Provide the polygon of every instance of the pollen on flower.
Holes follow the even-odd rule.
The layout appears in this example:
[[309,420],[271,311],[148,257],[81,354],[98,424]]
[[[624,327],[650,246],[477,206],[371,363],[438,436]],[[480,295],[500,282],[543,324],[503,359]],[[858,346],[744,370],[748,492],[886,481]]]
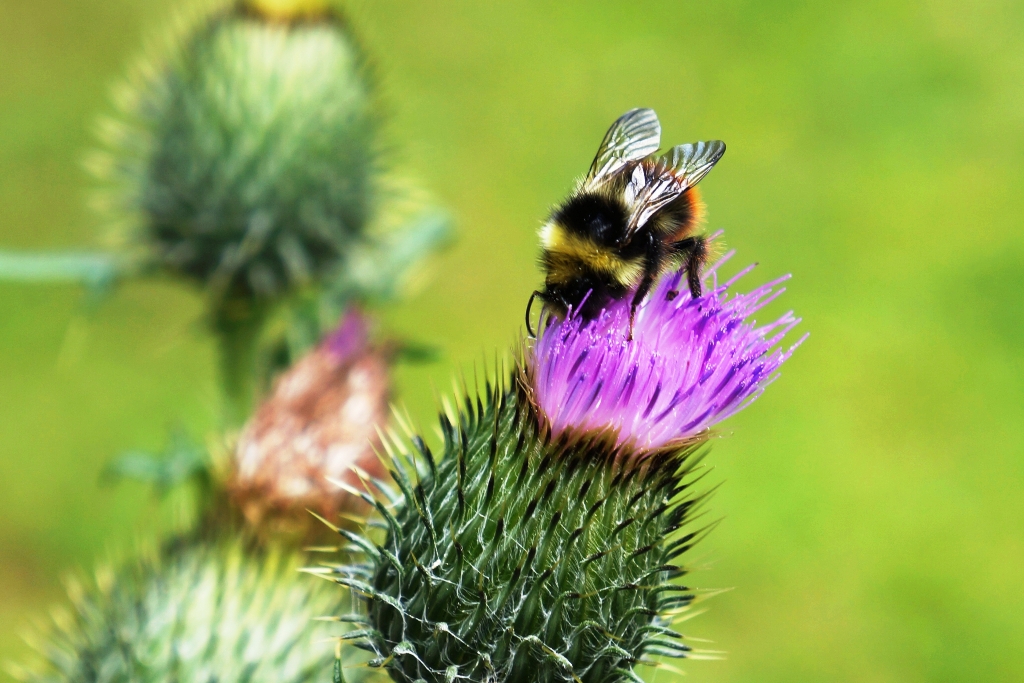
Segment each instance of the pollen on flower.
[[705,274],[706,293],[694,301],[680,271],[664,278],[637,311],[632,340],[628,340],[629,299],[614,301],[592,321],[570,313],[563,319],[552,319],[535,344],[528,363],[529,380],[542,418],[555,437],[565,432],[611,431],[617,443],[645,451],[706,436],[711,427],[746,407],[761,394],[806,335],[786,350],[777,346],[786,334],[801,321],[790,312],[761,327],[749,317],[786,291],[778,286],[790,276],[780,277],[747,293],[731,293],[734,283],[753,269],[753,265],[719,285],[716,270],[733,255],[731,251]]

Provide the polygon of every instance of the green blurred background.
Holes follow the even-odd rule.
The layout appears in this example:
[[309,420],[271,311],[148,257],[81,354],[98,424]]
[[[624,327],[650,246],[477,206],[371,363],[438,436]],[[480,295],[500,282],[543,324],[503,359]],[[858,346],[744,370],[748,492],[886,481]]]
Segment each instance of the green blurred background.
[[[762,264],[749,283],[792,271],[791,290],[770,314],[793,306],[812,335],[761,401],[733,421],[710,457],[722,487],[712,506],[726,521],[699,549],[697,586],[732,587],[685,629],[728,653],[725,661],[683,663],[691,681],[1024,681],[1024,284],[1024,5],[1018,2],[591,2],[587,3],[364,0],[352,9],[356,24],[382,71],[398,157],[457,217],[460,241],[434,263],[432,280],[386,317],[391,329],[443,347],[443,362],[399,371],[401,396],[420,425],[431,429],[434,385],[443,393],[455,371],[509,346],[519,333],[526,297],[539,281],[534,262],[538,223],[587,165],[608,123],[631,106],[654,106],[662,119],[667,144],[719,136],[730,151],[704,184],[712,228],[723,228],[740,261]],[[0,286],[0,658],[20,657],[27,651],[17,635],[62,595],[60,575],[130,543],[169,515],[142,487],[100,488],[97,475],[110,455],[131,447],[158,448],[174,423],[201,435],[218,421],[214,350],[201,325],[199,297],[175,283],[131,283],[93,311],[75,286]],[[85,207],[90,184],[80,165],[98,115],[110,111],[109,86],[174,12],[173,0],[1,0],[0,5],[0,245],[24,248],[91,247],[97,243],[97,221]],[[648,677],[663,682],[676,677],[662,670]]]

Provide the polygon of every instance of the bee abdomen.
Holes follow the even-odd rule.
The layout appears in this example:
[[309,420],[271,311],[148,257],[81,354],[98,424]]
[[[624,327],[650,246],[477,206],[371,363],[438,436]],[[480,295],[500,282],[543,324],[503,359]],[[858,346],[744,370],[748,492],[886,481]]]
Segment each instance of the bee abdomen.
[[693,234],[703,223],[705,215],[705,206],[697,188],[691,188],[670,203],[657,214],[656,220],[659,234],[664,235],[674,241],[683,239]]

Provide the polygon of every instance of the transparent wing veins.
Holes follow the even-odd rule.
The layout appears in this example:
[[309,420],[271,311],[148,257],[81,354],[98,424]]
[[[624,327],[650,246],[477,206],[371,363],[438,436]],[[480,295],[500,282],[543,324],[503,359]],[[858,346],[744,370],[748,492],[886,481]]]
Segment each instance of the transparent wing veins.
[[724,154],[726,149],[725,142],[718,140],[682,144],[674,147],[662,156],[662,160],[684,186],[681,192],[694,186],[709,172]]
[[682,144],[672,148],[648,169],[636,168],[626,188],[626,196],[634,208],[626,234],[626,241],[659,210],[698,183],[714,166],[724,154],[726,147],[724,142],[716,140]]
[[636,108],[625,113],[614,122],[605,135],[593,161],[586,179],[587,184],[613,175],[630,163],[644,158],[656,152],[660,146],[661,128],[657,115],[651,108]]

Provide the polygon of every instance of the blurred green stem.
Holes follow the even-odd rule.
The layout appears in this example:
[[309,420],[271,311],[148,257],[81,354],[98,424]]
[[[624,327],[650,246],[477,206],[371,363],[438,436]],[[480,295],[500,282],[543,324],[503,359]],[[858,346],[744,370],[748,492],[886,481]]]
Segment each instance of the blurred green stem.
[[79,283],[96,292],[106,291],[118,279],[135,271],[128,262],[112,254],[100,252],[27,252],[0,250],[0,280],[19,282],[46,283]]
[[238,317],[218,315],[214,326],[220,348],[221,377],[225,404],[224,420],[226,428],[234,428],[242,426],[252,411],[257,392],[257,382],[256,361],[258,341],[266,316],[263,311],[253,311],[247,315]]

